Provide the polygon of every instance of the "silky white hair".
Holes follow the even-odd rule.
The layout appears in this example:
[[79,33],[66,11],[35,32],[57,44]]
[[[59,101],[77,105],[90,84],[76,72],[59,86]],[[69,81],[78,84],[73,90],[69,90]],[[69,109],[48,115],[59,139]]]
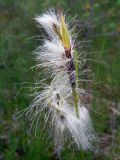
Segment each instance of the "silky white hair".
[[[49,40],[45,39],[43,45],[39,47],[35,52],[37,62],[36,66],[44,69],[49,70],[51,79],[52,78],[50,85],[47,84],[44,88],[44,90],[37,93],[35,93],[35,97],[31,104],[26,111],[26,115],[28,115],[29,119],[37,118],[36,123],[38,124],[41,115],[44,115],[44,124],[48,123],[51,127],[51,133],[53,136],[56,149],[61,150],[63,147],[65,142],[69,142],[68,141],[79,149],[87,150],[88,149],[92,149],[92,144],[95,140],[94,132],[91,120],[88,109],[85,106],[80,99],[80,90],[83,90],[77,87],[76,91],[79,99],[78,104],[78,116],[75,112],[73,93],[69,75],[66,64],[71,60],[65,56],[65,49],[53,27],[54,23],[59,29],[60,25],[60,16],[53,11],[50,10],[40,16],[36,16],[35,20],[36,20],[40,27],[42,27],[47,33],[50,38]],[[71,54],[73,58],[73,44],[74,40],[72,40],[71,31],[69,37],[70,35]],[[45,78],[47,80],[47,73]],[[75,70],[72,71],[75,72]]]

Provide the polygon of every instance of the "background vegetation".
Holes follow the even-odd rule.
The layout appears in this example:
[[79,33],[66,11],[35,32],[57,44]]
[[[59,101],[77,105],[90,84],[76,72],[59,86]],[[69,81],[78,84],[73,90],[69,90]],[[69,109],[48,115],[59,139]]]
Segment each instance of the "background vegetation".
[[[98,136],[98,142],[93,152],[85,152],[85,160],[120,160],[120,0],[70,0],[62,0],[59,2],[55,0],[0,0],[0,160],[41,160],[54,159],[53,150],[51,143],[41,139],[40,136],[34,136],[34,133],[29,133],[29,123],[26,122],[24,118],[16,119],[15,114],[22,109],[28,107],[32,99],[28,95],[30,92],[29,86],[31,86],[35,78],[35,72],[29,68],[35,64],[32,53],[40,43],[39,37],[35,35],[42,34],[36,27],[33,19],[36,14],[40,14],[45,10],[52,7],[56,8],[61,4],[62,8],[69,13],[72,17],[77,15],[77,28],[80,32],[78,36],[83,40],[89,41],[91,43],[84,43],[87,51],[92,53],[90,58],[106,63],[96,63],[90,62],[97,82],[93,87],[93,92],[94,98],[90,109],[95,129]],[[65,149],[62,154],[62,160],[80,160],[81,154],[79,151],[75,151],[71,149]],[[30,83],[23,83],[28,82]]]

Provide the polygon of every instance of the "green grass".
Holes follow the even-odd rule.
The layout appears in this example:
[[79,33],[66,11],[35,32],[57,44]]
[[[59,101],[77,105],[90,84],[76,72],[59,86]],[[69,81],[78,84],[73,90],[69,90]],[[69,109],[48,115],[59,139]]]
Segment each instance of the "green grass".
[[[39,137],[39,127],[37,133],[38,133],[36,138],[34,134],[29,133],[29,125],[24,118],[16,119],[15,114],[22,109],[28,107],[31,101],[31,97],[25,95],[30,93],[29,84],[24,84],[24,82],[35,83],[35,71],[29,68],[35,65],[34,57],[32,53],[41,42],[37,40],[34,36],[41,34],[41,32],[37,29],[33,19],[35,15],[39,14],[50,7],[55,7],[59,6],[59,2],[47,0],[4,0],[0,0],[0,157],[3,157],[3,160],[33,160],[54,159],[51,141],[46,142]],[[92,48],[85,48],[89,51],[94,53],[89,57],[96,60],[105,62],[105,64],[92,62],[89,62],[95,75],[95,80],[100,83],[93,85],[94,94],[95,98],[91,107],[91,113],[95,129],[99,137],[104,137],[105,144],[102,143],[100,138],[100,148],[98,153],[90,152],[85,152],[85,160],[108,160],[119,160],[120,150],[120,117],[119,112],[112,113],[114,108],[118,111],[120,111],[120,24],[119,20],[120,0],[102,1],[96,0],[92,8],[94,13],[92,20],[93,34],[88,35],[92,41]],[[89,21],[90,11],[90,4],[88,0],[83,1],[61,0],[60,4],[71,16],[75,16],[77,13],[77,18],[85,22],[83,30],[83,36],[80,32],[80,37],[86,36],[88,33],[86,25]],[[62,154],[62,160],[80,160],[81,152],[70,149],[65,149]]]

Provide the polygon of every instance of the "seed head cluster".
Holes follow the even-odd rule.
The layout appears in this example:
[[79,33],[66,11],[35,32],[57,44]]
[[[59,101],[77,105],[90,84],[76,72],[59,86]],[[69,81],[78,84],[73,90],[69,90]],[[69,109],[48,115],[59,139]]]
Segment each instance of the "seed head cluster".
[[79,58],[79,54],[76,49],[74,43],[74,39],[72,35],[72,30],[69,26],[69,22],[67,22],[66,17],[61,10],[57,14],[54,10],[50,10],[39,16],[35,16],[35,20],[40,28],[41,26],[47,34],[47,38],[43,38],[43,45],[37,48],[35,54],[37,62],[36,66],[44,71],[43,81],[47,79],[46,83],[43,87],[45,88],[39,92],[35,94],[35,97],[29,108],[28,113],[32,111],[33,117],[37,117],[37,124],[41,116],[45,117],[44,118],[44,124],[50,127],[52,136],[54,140],[54,144],[57,151],[62,149],[65,143],[76,146],[76,148],[80,149],[87,150],[92,148],[92,144],[95,139],[94,132],[88,109],[81,99],[81,91],[86,90],[80,87],[80,83],[79,74],[80,70],[79,69],[82,63]]

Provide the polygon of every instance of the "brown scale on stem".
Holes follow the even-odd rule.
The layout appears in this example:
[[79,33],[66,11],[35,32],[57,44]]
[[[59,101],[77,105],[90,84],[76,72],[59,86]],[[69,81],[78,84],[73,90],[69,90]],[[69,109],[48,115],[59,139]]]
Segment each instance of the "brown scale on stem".
[[70,59],[70,60],[67,64],[67,68],[70,80],[71,86],[74,87],[75,87],[75,80],[76,82],[75,73],[75,68],[73,59],[71,55],[71,50],[67,50],[66,48],[65,53],[66,57]]

